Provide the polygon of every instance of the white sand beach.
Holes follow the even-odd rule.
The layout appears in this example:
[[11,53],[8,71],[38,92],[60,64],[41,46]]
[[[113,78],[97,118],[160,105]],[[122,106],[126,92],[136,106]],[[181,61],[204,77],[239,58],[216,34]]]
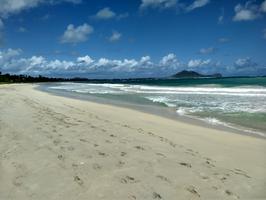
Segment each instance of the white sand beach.
[[0,85],[0,200],[96,200],[100,199],[117,200],[151,199],[182,200],[202,199],[206,200],[231,199],[262,200],[266,198],[266,140],[262,139],[189,124],[129,109],[52,95],[35,89],[36,85],[26,84]]

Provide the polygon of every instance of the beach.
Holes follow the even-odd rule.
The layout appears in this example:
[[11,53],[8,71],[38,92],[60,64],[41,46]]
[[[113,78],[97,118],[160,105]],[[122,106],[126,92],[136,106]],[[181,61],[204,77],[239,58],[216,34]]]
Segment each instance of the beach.
[[52,200],[61,199],[71,200],[78,199],[112,199],[116,200],[129,199],[176,199],[180,200],[197,199],[240,199],[255,200],[266,199],[266,140],[262,139],[182,122],[126,108],[58,96],[43,92],[36,89],[37,85],[31,84],[0,85],[0,200],[18,199],[23,200],[36,199],[41,200],[48,199]]

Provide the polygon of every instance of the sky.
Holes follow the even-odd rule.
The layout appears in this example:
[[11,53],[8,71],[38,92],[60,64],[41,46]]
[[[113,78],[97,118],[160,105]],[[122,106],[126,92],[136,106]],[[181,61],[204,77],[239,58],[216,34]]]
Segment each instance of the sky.
[[26,74],[36,76],[41,75],[53,77],[119,78],[140,77],[166,77],[183,70],[191,70],[206,74],[220,73],[226,76],[247,76],[266,75],[266,0],[146,0],[0,0],[0,69],[1,73]]

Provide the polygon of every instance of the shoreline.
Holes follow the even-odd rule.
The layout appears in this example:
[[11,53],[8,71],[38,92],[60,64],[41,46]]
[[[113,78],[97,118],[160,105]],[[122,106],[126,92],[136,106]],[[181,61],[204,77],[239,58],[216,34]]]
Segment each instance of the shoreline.
[[58,90],[50,90],[45,86],[48,84],[38,84],[38,86],[34,88],[36,89],[56,96],[60,96],[80,100],[92,102],[100,104],[109,105],[118,107],[131,109],[137,111],[144,113],[155,115],[169,119],[178,121],[183,123],[190,124],[207,128],[223,131],[230,132],[234,134],[246,135],[247,136],[254,137],[262,139],[266,139],[266,133],[255,130],[249,129],[246,127],[242,127],[237,125],[224,122],[221,122],[221,124],[214,124],[206,122],[205,120],[199,117],[186,115],[177,115],[173,108],[167,107],[161,107],[150,105],[143,105],[122,101],[112,100],[108,100],[104,98],[92,96],[90,95],[79,93],[70,92]]
[[52,200],[61,199],[71,200],[77,198],[81,200],[90,199],[131,199],[167,199],[172,200],[202,199],[206,200],[217,199],[265,199],[266,195],[265,191],[266,179],[265,173],[266,165],[266,141],[259,138],[183,123],[175,120],[130,109],[53,95],[45,92],[34,89],[36,84],[20,84],[15,85],[0,85],[1,96],[0,101],[0,156],[0,199],[26,200],[31,199],[44,200],[48,198]]

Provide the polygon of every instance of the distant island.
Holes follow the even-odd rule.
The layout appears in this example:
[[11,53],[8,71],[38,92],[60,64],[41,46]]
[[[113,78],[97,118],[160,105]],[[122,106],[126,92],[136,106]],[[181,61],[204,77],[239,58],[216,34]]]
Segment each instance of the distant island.
[[172,76],[170,77],[173,78],[220,78],[223,76],[219,73],[217,73],[209,75],[204,75],[194,71],[182,70],[184,71],[179,72]]

